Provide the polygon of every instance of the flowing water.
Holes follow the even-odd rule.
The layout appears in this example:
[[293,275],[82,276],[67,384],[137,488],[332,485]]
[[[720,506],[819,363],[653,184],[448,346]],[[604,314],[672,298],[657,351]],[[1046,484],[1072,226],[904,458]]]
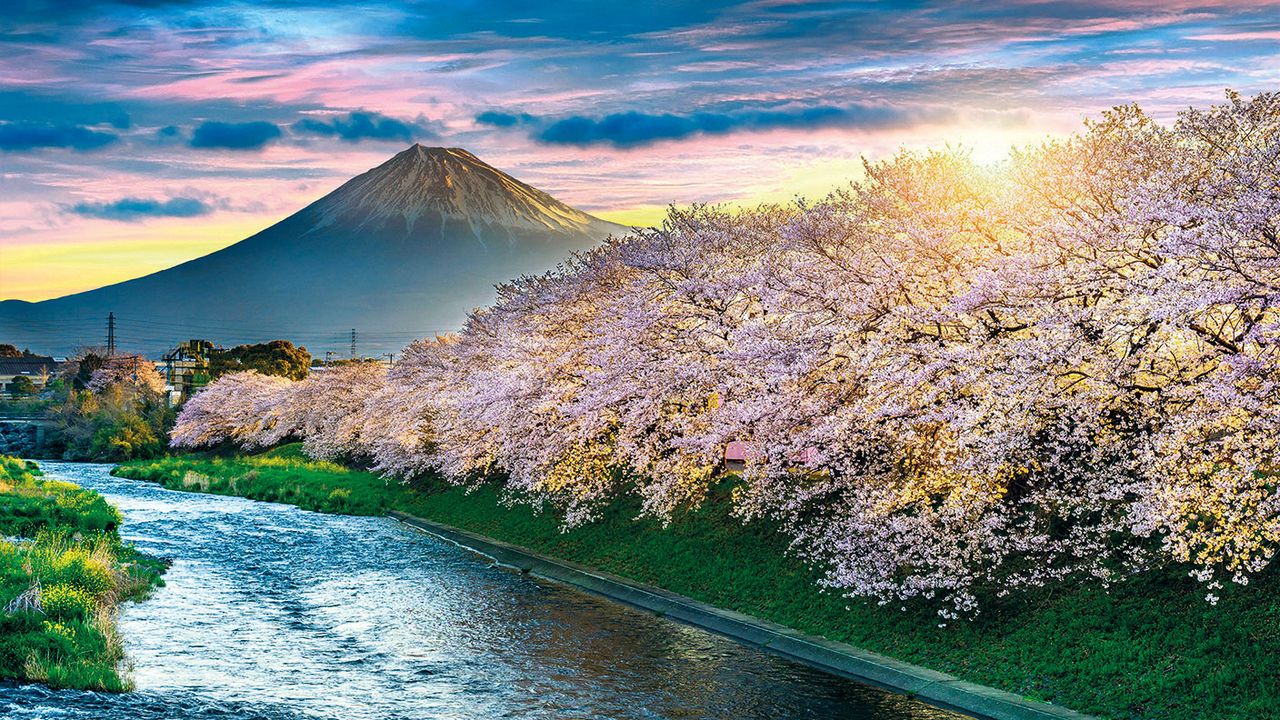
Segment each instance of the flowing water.
[[40,718],[114,720],[237,718],[331,718],[335,720],[540,718],[833,718],[889,720],[937,720],[959,716],[871,687],[823,673],[766,652],[571,589],[491,567],[483,558],[387,519],[325,515],[238,498],[173,492],[148,483],[110,477],[110,465],[43,463],[46,473],[101,492],[124,511],[123,535],[146,552],[172,559],[165,586],[143,603],[126,605],[119,620],[137,689],[121,695],[47,689],[36,685],[0,685],[0,717],[10,720]]

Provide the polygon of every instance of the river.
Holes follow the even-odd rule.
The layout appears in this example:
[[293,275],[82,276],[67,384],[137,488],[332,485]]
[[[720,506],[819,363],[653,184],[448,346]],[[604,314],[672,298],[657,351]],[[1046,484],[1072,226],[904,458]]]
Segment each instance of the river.
[[45,462],[45,473],[103,493],[125,513],[123,535],[148,553],[172,559],[165,586],[143,603],[126,605],[119,621],[137,690],[124,695],[50,690],[38,685],[0,685],[0,717],[12,720],[41,718],[111,720],[238,718],[338,720],[548,718],[676,718],[906,720],[951,720],[960,716],[811,668],[725,638],[567,588],[492,567],[483,558],[387,519],[327,515],[239,498],[174,492],[149,483],[110,477],[110,465]]

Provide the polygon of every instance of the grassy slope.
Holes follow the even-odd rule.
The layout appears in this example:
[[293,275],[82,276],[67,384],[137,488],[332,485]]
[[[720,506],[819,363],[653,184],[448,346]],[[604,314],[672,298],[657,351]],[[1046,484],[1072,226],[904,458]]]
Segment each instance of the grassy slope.
[[678,518],[666,528],[651,520],[634,520],[639,506],[619,502],[598,523],[562,533],[554,516],[502,505],[495,487],[470,492],[444,487],[410,489],[366,473],[304,459],[292,445],[262,455],[236,459],[190,457],[128,463],[117,468],[120,475],[160,482],[171,488],[240,495],[328,512],[375,514],[397,509],[662,587],[689,596],[1028,696],[1110,718],[1155,718],[1167,720],[1280,718],[1280,580],[1273,571],[1247,588],[1226,591],[1216,608],[1203,601],[1204,590],[1188,578],[1171,572],[1143,577],[1110,592],[1064,589],[995,609],[977,620],[938,627],[936,616],[920,611],[900,612],[816,591],[816,574],[786,554],[785,540],[764,524],[741,525],[726,514],[724,499]]
[[122,544],[116,531],[121,515],[99,495],[72,484],[41,478],[37,467],[12,458],[0,457],[0,539],[0,564],[0,610],[32,587],[35,579],[40,580],[40,610],[21,609],[11,613],[0,611],[0,678],[43,681],[53,686],[122,691],[130,686],[121,673],[122,649],[114,625],[115,609],[122,600],[143,598],[160,580],[163,565]]

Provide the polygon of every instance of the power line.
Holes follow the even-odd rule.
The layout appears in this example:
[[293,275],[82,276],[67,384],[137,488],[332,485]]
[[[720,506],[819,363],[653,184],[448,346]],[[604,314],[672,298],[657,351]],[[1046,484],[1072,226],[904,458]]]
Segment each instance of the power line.
[[[209,331],[229,334],[265,336],[272,335],[282,338],[303,338],[319,340],[349,341],[350,332],[269,328],[205,324],[201,322],[163,321],[116,316],[117,340],[122,336],[122,329],[130,328],[128,335],[168,336],[188,333],[192,331]],[[102,327],[102,320],[71,318],[63,319],[14,319],[5,323],[11,326],[35,332],[52,331],[86,331]],[[414,339],[450,333],[457,330],[419,329],[358,331],[358,339]]]
[[[216,323],[210,323],[205,320],[162,320],[123,318],[126,322],[144,325],[156,325],[156,327],[181,328],[194,328],[209,329],[215,331],[269,333],[292,334],[306,333],[311,334],[323,333],[325,331],[297,331],[297,329],[289,329],[265,327],[257,327],[247,328],[240,325],[228,325]],[[365,332],[360,334],[432,334],[452,331],[439,331],[439,329],[388,329],[388,331]]]
[[[107,318],[105,353],[110,356],[124,352],[150,352],[161,346],[172,347],[192,337],[226,338],[231,343],[265,341],[269,339],[289,339],[303,347],[309,346],[318,354],[345,343],[351,359],[357,359],[362,340],[372,353],[385,349],[387,345],[404,346],[415,340],[434,337],[454,331],[422,329],[394,329],[363,331],[352,328],[346,333],[313,329],[275,330],[252,327],[242,327],[196,318],[189,322],[177,319],[162,319],[121,317],[110,311]],[[95,321],[83,316],[72,315],[62,319],[47,317],[23,319],[15,318],[3,323],[6,327],[16,329],[30,341],[67,343],[72,340],[81,345],[91,345],[95,327],[102,333],[102,319]]]
[[101,337],[103,325],[101,315],[91,321],[73,321],[64,323],[21,320],[5,321],[4,326],[31,332],[63,332],[72,331]]

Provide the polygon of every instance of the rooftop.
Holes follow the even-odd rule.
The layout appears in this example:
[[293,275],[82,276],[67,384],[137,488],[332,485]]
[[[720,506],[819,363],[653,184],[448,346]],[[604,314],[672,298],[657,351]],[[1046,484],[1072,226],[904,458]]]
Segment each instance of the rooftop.
[[58,358],[47,356],[26,356],[22,357],[0,357],[0,375],[38,374],[45,371],[52,372],[57,369],[61,363]]

